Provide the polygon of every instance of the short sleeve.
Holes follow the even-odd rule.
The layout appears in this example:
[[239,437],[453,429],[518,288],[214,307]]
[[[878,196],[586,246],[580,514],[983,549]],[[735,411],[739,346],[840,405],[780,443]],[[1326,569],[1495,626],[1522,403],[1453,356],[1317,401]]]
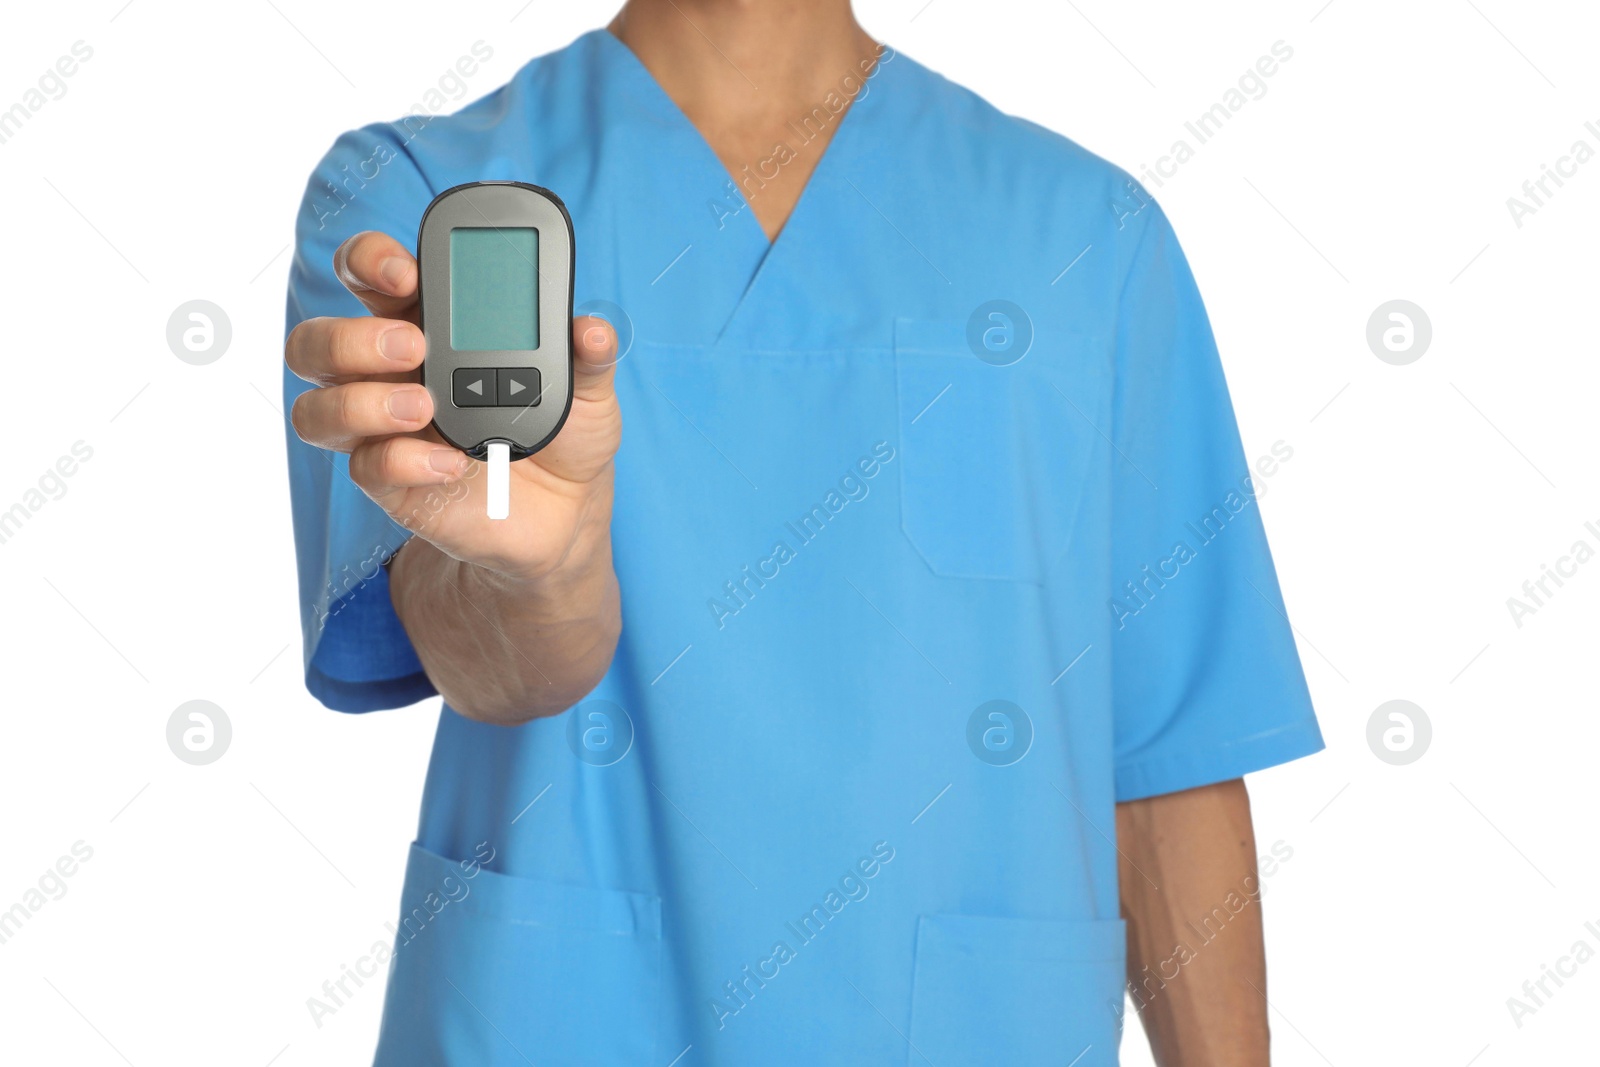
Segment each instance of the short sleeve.
[[1170,225],[1158,206],[1149,203],[1119,304],[1113,434],[1111,627],[1116,798],[1125,801],[1212,784],[1313,753],[1323,746],[1270,554],[1256,497],[1262,480],[1293,455],[1282,442],[1264,451],[1256,469],[1247,464],[1215,343],[1197,287]]
[[[385,564],[409,535],[349,479],[347,456],[324,451],[301,442],[286,421],[289,466],[307,688],[319,701],[336,710],[358,712],[404,706],[436,694],[391,604]],[[333,253],[346,238],[367,230],[384,231],[410,247],[431,192],[392,125],[379,124],[343,135],[315,168],[300,207],[288,292],[286,334],[302,321],[319,316],[360,316],[368,313],[333,274]],[[284,409],[287,413],[298,395],[312,386],[284,370]]]

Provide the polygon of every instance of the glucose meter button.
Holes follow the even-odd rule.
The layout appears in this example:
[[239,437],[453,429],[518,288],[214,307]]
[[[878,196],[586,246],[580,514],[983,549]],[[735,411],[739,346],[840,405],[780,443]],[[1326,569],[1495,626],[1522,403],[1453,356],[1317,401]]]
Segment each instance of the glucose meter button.
[[494,369],[457,369],[453,371],[452,390],[453,403],[458,407],[493,406],[497,404],[495,373]]
[[539,372],[536,368],[503,368],[498,370],[497,396],[499,406],[527,407],[537,405],[540,399],[540,391],[541,380]]

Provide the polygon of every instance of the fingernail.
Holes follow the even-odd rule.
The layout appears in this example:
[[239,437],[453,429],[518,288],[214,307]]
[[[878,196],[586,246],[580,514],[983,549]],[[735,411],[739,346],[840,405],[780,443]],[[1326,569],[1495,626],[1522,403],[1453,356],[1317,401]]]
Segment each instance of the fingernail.
[[404,258],[392,256],[384,259],[379,265],[379,275],[392,291],[398,291],[402,285],[409,281],[410,273],[410,265]]
[[378,346],[381,354],[389,360],[408,363],[412,361],[414,355],[415,339],[412,331],[404,327],[397,327],[381,334],[378,339]]
[[425,393],[419,389],[403,389],[390,394],[388,401],[388,409],[392,416],[398,420],[410,422],[420,420],[424,413]]
[[429,454],[428,461],[429,468],[438,473],[454,475],[465,474],[469,460],[461,453],[446,449],[436,449]]

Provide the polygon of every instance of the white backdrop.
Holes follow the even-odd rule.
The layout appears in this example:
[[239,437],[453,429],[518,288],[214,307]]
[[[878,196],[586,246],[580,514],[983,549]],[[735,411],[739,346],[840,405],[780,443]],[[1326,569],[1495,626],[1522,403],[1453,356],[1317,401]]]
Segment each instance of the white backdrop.
[[[1265,884],[1276,1060],[1285,1065],[1592,1063],[1600,972],[1600,866],[1593,846],[1597,617],[1600,498],[1594,476],[1594,244],[1600,199],[1599,15],[1590,4],[1488,0],[1180,2],[872,0],[860,12],[869,30],[918,60],[1140,174],[1174,219],[1209,304],[1251,457],[1283,439],[1295,452],[1266,486],[1263,509],[1330,751],[1251,779],[1260,846],[1293,850]],[[11,372],[0,511],[23,506],[0,544],[6,677],[13,692],[1,756],[0,912],[23,905],[0,947],[0,1062],[296,1065],[368,1063],[381,1003],[381,981],[370,981],[318,1027],[305,1002],[389,933],[438,707],[351,717],[321,709],[302,690],[279,393],[283,293],[294,214],[310,167],[341,130],[405,113],[480,39],[494,54],[462,88],[461,105],[613,13],[608,3],[97,0],[8,6],[0,42],[0,110],[23,105],[0,143],[0,191],[8,208],[3,274]],[[225,709],[232,741],[216,763],[192,767],[168,749],[167,722],[179,704],[199,698]],[[223,358],[200,367],[176,359],[165,338],[173,310],[199,298],[223,308],[233,333]],[[1186,129],[1279,42],[1293,51],[1204,145]],[[1409,300],[1427,317],[1407,352],[1374,355],[1367,322],[1390,300]],[[1368,745],[1374,710],[1397,698],[1415,703],[1410,750]],[[1143,1036],[1130,1025],[1124,1062],[1150,1063]],[[1183,139],[1193,157],[1153,169]]]

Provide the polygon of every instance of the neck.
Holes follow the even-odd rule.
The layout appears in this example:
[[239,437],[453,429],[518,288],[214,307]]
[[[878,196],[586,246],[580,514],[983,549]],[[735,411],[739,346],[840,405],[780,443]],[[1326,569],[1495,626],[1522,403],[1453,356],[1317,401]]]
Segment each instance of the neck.
[[607,28],[630,48],[673,100],[689,115],[718,116],[721,123],[766,125],[802,111],[837,87],[841,77],[858,72],[859,62],[876,54],[875,44],[855,19],[849,0],[629,0]]
[[[877,45],[856,22],[848,0],[629,0],[608,29],[634,53],[715,152],[770,241],[781,230],[839,125],[841,84],[857,86],[878,55]],[[845,89],[843,98],[853,101],[855,92]]]

